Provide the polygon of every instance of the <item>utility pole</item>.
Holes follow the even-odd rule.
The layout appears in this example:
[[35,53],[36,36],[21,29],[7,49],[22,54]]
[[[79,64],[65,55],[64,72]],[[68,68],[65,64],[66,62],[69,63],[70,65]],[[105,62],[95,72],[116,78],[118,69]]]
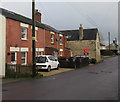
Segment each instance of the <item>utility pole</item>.
[[110,32],[108,32],[108,36],[109,42],[109,51],[110,49]]
[[35,0],[32,0],[32,77],[35,77],[36,75],[36,45],[35,42],[36,44],[35,39],[36,39],[35,36]]
[[117,49],[117,38],[115,36],[115,45]]

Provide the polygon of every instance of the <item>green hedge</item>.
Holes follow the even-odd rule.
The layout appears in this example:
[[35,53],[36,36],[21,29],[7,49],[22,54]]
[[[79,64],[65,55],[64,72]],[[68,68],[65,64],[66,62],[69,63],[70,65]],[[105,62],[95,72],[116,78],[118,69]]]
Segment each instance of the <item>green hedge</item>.
[[104,50],[106,51],[102,52],[102,55],[105,56],[111,56],[116,54],[112,51],[110,50]]

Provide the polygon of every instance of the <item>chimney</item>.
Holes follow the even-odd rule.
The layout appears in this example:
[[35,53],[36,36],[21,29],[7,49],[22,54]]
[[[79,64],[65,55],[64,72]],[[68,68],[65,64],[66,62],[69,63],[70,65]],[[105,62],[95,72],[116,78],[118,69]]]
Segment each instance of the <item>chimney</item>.
[[41,23],[41,14],[38,10],[37,8],[35,11],[35,20]]
[[82,24],[80,24],[79,31],[79,40],[83,40],[83,28]]

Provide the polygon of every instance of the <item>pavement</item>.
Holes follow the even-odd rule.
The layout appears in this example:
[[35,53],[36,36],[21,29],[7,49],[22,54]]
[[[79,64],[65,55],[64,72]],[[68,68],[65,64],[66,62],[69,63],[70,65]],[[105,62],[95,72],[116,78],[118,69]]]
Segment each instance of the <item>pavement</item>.
[[39,73],[43,75],[44,77],[49,76],[50,76],[64,72],[68,71],[75,70],[74,68],[61,68],[58,70],[54,70],[56,69],[49,71],[51,72],[41,71],[37,73]]
[[[38,73],[43,75],[43,77],[47,77],[50,76],[61,73],[69,71],[76,70],[73,68],[61,68],[58,70],[54,69],[54,70],[49,71],[51,72],[46,72],[48,71],[42,70],[38,71]],[[2,84],[10,83],[22,80],[27,80],[31,78],[29,78],[25,79],[27,78],[15,78],[17,79],[13,78],[6,78],[8,79],[4,78],[6,79],[2,79]]]

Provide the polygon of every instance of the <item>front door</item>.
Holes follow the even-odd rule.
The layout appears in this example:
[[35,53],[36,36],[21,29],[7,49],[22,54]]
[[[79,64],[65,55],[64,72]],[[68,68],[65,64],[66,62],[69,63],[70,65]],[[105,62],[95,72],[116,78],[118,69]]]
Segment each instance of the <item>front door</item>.
[[17,64],[17,53],[16,52],[12,52],[11,55],[11,63],[13,64]]

